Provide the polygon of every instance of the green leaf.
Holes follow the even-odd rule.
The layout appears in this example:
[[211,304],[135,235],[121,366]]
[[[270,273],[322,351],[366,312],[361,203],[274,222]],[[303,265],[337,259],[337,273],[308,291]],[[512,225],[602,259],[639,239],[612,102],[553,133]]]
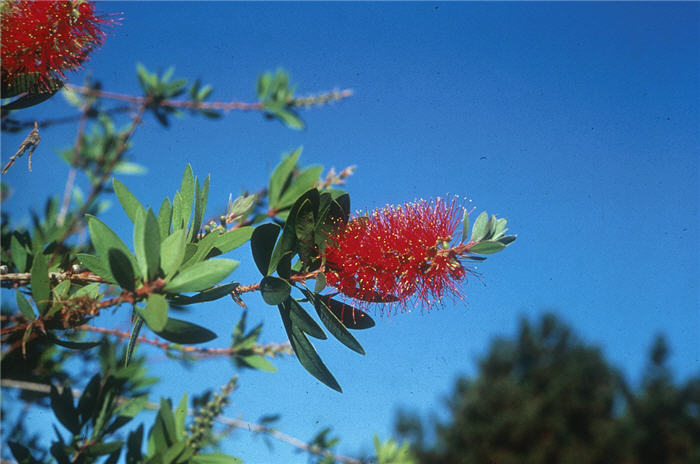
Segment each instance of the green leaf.
[[183,203],[182,196],[180,192],[176,192],[174,196],[172,207],[172,229],[173,231],[185,228],[185,222],[186,220],[183,216]]
[[265,276],[272,272],[269,272],[271,256],[280,231],[280,227],[272,223],[266,223],[255,228],[251,235],[251,247],[253,258],[261,274]]
[[510,235],[508,236],[504,236],[500,238],[499,239],[498,241],[504,245],[508,245],[514,241],[516,240],[517,236],[515,235]]
[[217,232],[211,232],[202,238],[200,241],[195,244],[196,248],[195,252],[185,263],[182,268],[188,267],[194,264],[205,260],[214,247],[215,244],[219,236]]
[[364,355],[365,351],[359,343],[350,333],[344,325],[326,305],[321,299],[317,298],[310,292],[304,292],[313,302],[320,319],[331,334],[336,337],[339,341],[352,350],[360,354]]
[[278,207],[278,203],[284,188],[292,173],[299,157],[302,151],[302,147],[299,148],[287,156],[280,162],[271,175],[268,190],[268,196],[270,207],[277,209]]
[[304,169],[296,178],[282,196],[279,202],[278,209],[291,205],[295,202],[299,196],[316,185],[319,181],[323,166],[314,166]]
[[506,230],[507,220],[506,218],[502,218],[496,220],[495,226],[492,239],[498,239],[502,237],[507,229]]
[[136,163],[125,161],[121,161],[114,167],[114,172],[117,173],[127,175],[142,175],[148,172],[147,167],[143,166]]
[[100,294],[99,290],[100,284],[98,283],[92,283],[78,289],[73,295],[74,298],[86,296],[93,299],[98,299]]
[[297,358],[305,369],[320,381],[329,387],[337,391],[342,393],[342,389],[320,358],[314,348],[305,335],[299,328],[293,325],[289,316],[289,310],[282,305],[278,306],[291,345],[297,356]]
[[26,271],[28,262],[28,253],[26,248],[20,243],[15,234],[12,234],[10,241],[10,250],[12,254],[12,260],[16,267],[18,272],[22,273]]
[[270,305],[277,305],[282,303],[289,297],[291,290],[290,284],[285,280],[271,276],[264,276],[260,283],[260,290],[263,300]]
[[145,208],[142,205],[124,184],[115,178],[113,178],[113,188],[122,207],[133,224],[136,222],[137,215]]
[[471,242],[478,242],[485,236],[487,232],[488,220],[489,220],[488,213],[485,211],[479,215],[474,223],[472,230]]
[[138,338],[139,333],[143,325],[144,321],[142,317],[137,317],[131,333],[127,348],[124,366],[128,366],[128,364],[133,354]]
[[81,264],[89,270],[110,282],[117,282],[109,269],[108,263],[106,267],[104,263],[99,257],[93,255],[85,254],[77,254],[76,256]]
[[182,263],[185,252],[185,231],[181,228],[165,238],[160,245],[160,251],[161,255],[160,259],[161,263],[161,267],[165,276],[168,277],[176,271]]
[[278,266],[283,257],[290,253],[294,254],[296,251],[296,235],[294,222],[297,213],[306,200],[311,200],[312,211],[317,212],[320,202],[320,194],[315,188],[309,190],[299,197],[291,209],[280,239],[275,247],[270,260],[269,273],[271,274]]
[[324,273],[319,273],[316,277],[315,281],[314,292],[315,293],[319,293],[325,288],[327,284],[326,280],[325,275]]
[[504,249],[505,245],[498,241],[494,241],[488,240],[477,243],[469,248],[469,252],[473,253],[482,254],[490,254],[498,252]]
[[86,215],[87,220],[90,233],[90,238],[94,246],[98,256],[106,266],[108,263],[108,253],[111,248],[117,249],[124,253],[128,258],[135,270],[138,270],[138,264],[128,248],[120,238],[100,220],[95,217],[90,215]]
[[[17,461],[18,464],[40,464],[40,461],[36,460],[31,454],[29,450],[24,446],[14,441],[8,441],[7,443],[11,451],[13,456]],[[213,464],[223,464],[222,460],[217,462],[210,462]],[[201,464],[210,464],[210,463],[198,463]]]
[[193,221],[189,231],[189,237],[191,241],[196,241],[202,222],[208,198],[209,182],[209,177],[208,175],[203,185],[200,189],[198,178],[195,178],[195,201]]
[[214,287],[192,296],[176,295],[171,299],[172,304],[180,306],[211,301],[213,301],[229,295],[240,284],[236,283],[231,283]]
[[309,264],[314,256],[315,251],[314,242],[314,230],[315,226],[314,221],[314,211],[310,200],[306,199],[302,203],[295,216],[294,226],[298,247],[299,256],[303,264]]
[[177,437],[184,437],[186,432],[185,427],[185,423],[187,415],[188,409],[188,396],[186,392],[182,398],[175,410],[174,415],[176,434]]
[[169,293],[195,292],[204,290],[218,283],[226,277],[238,266],[239,262],[237,261],[225,259],[214,259],[198,263],[186,268],[177,274],[164,288]]
[[228,455],[220,453],[211,453],[207,454],[198,454],[192,457],[192,464],[240,464],[244,462],[241,459]]
[[9,103],[0,107],[0,111],[4,112],[27,108],[33,106],[37,105],[45,101],[54,96],[58,89],[57,89],[41,93],[28,93],[21,96]]
[[44,315],[50,307],[50,283],[46,259],[39,248],[35,253],[31,269],[31,278],[30,280],[32,295],[34,302],[38,309],[40,315]]
[[101,385],[101,375],[98,373],[91,378],[81,395],[78,403],[77,410],[81,424],[85,424],[88,420],[95,412],[96,407]]
[[469,213],[465,207],[463,217],[462,238],[462,242],[466,242],[468,238],[470,221],[469,218]]
[[157,277],[160,269],[160,233],[157,219],[151,208],[138,213],[134,228],[134,244],[137,261],[141,270],[141,274],[151,281]]
[[215,333],[201,326],[182,320],[169,318],[163,330],[156,332],[159,336],[173,343],[188,344],[197,344],[207,342],[217,338]]
[[286,125],[291,128],[299,130],[304,129],[304,124],[300,117],[296,113],[292,111],[282,109],[278,109],[274,114]]
[[119,249],[114,248],[109,250],[108,255],[109,265],[110,271],[119,285],[126,290],[133,292],[135,291],[135,274],[132,264],[126,255]]
[[158,223],[161,240],[162,241],[170,235],[170,228],[172,217],[172,207],[168,198],[165,198],[162,203],[157,216]]
[[72,392],[70,388],[66,385],[60,394],[55,386],[52,383],[50,390],[51,407],[56,417],[71,433],[78,434],[81,428],[79,423],[77,411],[74,408]]
[[27,299],[23,296],[19,288],[16,291],[16,302],[19,309],[23,316],[29,320],[36,320],[37,318],[31,305]]
[[236,229],[234,229],[219,235],[214,247],[218,249],[221,254],[226,253],[234,249],[239,247],[252,238],[254,228],[250,226],[246,226]]
[[374,320],[366,313],[349,305],[333,299],[328,295],[318,295],[318,298],[322,300],[333,314],[342,322],[346,328],[356,330],[367,329],[375,326]]
[[154,332],[158,332],[164,329],[168,319],[168,303],[163,295],[153,293],[148,296],[147,303],[145,308],[136,307],[137,313],[143,318],[146,323]]
[[168,442],[173,443],[179,441],[180,437],[176,436],[176,428],[170,400],[168,399],[161,398],[160,404],[160,408],[158,413],[163,423]]
[[101,443],[97,443],[92,445],[85,449],[84,454],[88,457],[95,457],[104,455],[109,454],[121,449],[124,443],[121,441],[113,441],[111,442]]
[[289,309],[289,316],[293,325],[309,335],[318,339],[327,339],[327,336],[320,326],[316,322],[303,308],[297,301],[292,298],[289,298],[283,303],[285,307]]
[[182,216],[185,226],[188,224],[192,210],[192,208],[194,197],[194,178],[191,166],[189,163],[185,168],[179,192],[181,194],[182,210]]
[[276,367],[265,358],[265,357],[257,355],[252,355],[250,356],[243,356],[238,358],[238,359],[251,368],[273,373],[277,371]]
[[52,341],[56,344],[63,347],[76,350],[80,350],[80,351],[89,349],[93,348],[102,344],[102,341],[82,342],[78,342],[65,340],[61,340],[57,338],[53,337]]

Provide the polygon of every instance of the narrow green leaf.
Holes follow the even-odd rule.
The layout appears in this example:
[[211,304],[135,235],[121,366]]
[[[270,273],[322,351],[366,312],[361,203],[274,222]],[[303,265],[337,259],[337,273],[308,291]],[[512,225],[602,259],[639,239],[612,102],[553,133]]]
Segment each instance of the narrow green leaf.
[[289,316],[294,326],[311,336],[318,339],[327,339],[327,336],[320,326],[316,322],[303,308],[297,301],[292,298],[289,298],[283,303],[286,308],[289,308]]
[[189,163],[185,168],[179,192],[181,194],[182,208],[182,217],[185,229],[189,221],[191,215],[194,197],[194,178],[191,166]]
[[488,214],[485,210],[484,212],[480,213],[473,225],[472,229],[472,233],[471,242],[478,242],[486,235],[487,231],[488,218]]
[[243,460],[232,456],[221,453],[209,453],[207,454],[198,454],[192,457],[192,464],[242,464]]
[[496,217],[495,215],[491,215],[487,223],[486,228],[486,232],[482,240],[488,240],[492,238],[495,231],[496,225]]
[[81,424],[85,424],[88,420],[95,412],[101,384],[101,376],[98,372],[90,380],[82,393],[78,403],[77,410]]
[[122,207],[131,221],[135,224],[137,215],[139,211],[144,210],[143,206],[122,182],[113,177],[113,187],[116,195]]
[[182,306],[192,304],[213,301],[229,295],[240,284],[236,283],[231,283],[214,287],[192,296],[176,295],[171,299],[171,303],[178,306]]
[[106,265],[108,262],[108,253],[110,249],[117,249],[123,252],[127,257],[135,270],[138,270],[138,265],[135,258],[121,239],[101,221],[95,217],[90,215],[86,215],[87,220],[90,233],[90,238],[101,261]]
[[310,199],[305,199],[296,213],[295,217],[294,226],[298,247],[299,256],[304,264],[308,264],[314,256],[315,251],[314,236],[315,221],[313,208]]
[[271,276],[264,276],[260,283],[260,290],[263,300],[270,305],[277,305],[282,303],[289,297],[291,290],[290,284],[285,280]]
[[113,248],[108,251],[109,268],[117,283],[123,288],[134,293],[135,289],[135,273],[132,264],[126,255],[120,249]]
[[252,238],[254,228],[250,226],[246,226],[236,229],[234,229],[219,235],[214,247],[218,249],[221,254],[226,253],[234,249],[239,247]]
[[160,251],[161,255],[160,259],[163,272],[166,277],[170,277],[179,267],[182,263],[185,253],[185,231],[181,228],[165,238],[160,245]]
[[366,313],[349,305],[333,299],[328,295],[318,295],[318,298],[322,300],[333,314],[349,329],[358,330],[367,329],[375,326],[374,320]]
[[144,321],[141,317],[137,317],[131,333],[130,338],[128,343],[124,366],[128,366],[128,364],[133,354],[138,338],[139,333],[144,323]]
[[74,298],[86,296],[93,299],[98,299],[100,294],[99,290],[100,286],[100,283],[92,283],[80,288],[72,295]]
[[492,239],[498,239],[502,237],[507,229],[506,230],[507,220],[506,218],[501,218],[496,220],[495,228],[494,231]]
[[265,358],[265,357],[257,355],[252,355],[250,356],[245,356],[238,358],[249,367],[255,369],[273,373],[277,371],[276,367]]
[[109,264],[102,261],[102,259],[96,256],[87,254],[77,254],[77,257],[80,263],[89,270],[110,282],[117,282],[109,269]]
[[161,398],[160,404],[159,415],[163,423],[168,442],[173,443],[179,441],[181,437],[176,436],[176,431],[175,422],[172,410],[172,406],[169,399]]
[[46,259],[39,248],[35,253],[31,269],[31,278],[30,280],[32,295],[34,302],[38,309],[40,315],[44,315],[50,307],[50,283]]
[[219,236],[217,232],[211,232],[205,236],[198,242],[195,244],[196,250],[194,254],[187,260],[183,266],[183,268],[205,260],[214,247],[215,244]]
[[314,293],[319,293],[325,288],[327,284],[326,280],[325,275],[324,273],[321,273],[316,276],[314,289]]
[[141,274],[150,281],[156,278],[160,269],[160,233],[157,218],[150,208],[147,210],[143,210],[137,213],[134,229],[134,244],[136,259],[141,270]]
[[482,254],[490,254],[498,252],[504,249],[505,245],[498,241],[493,241],[489,240],[480,242],[470,247],[469,252],[473,253]]
[[280,231],[280,227],[272,223],[266,223],[255,228],[251,235],[251,247],[253,258],[258,268],[262,275],[269,275],[269,271],[271,256]]
[[174,416],[176,437],[184,437],[186,431],[185,427],[185,423],[187,415],[188,407],[188,396],[186,392],[181,399],[179,403],[174,412]]
[[515,235],[510,235],[506,236],[500,237],[498,241],[504,245],[508,245],[514,241],[516,240],[517,236]]
[[81,428],[79,422],[77,412],[74,407],[71,389],[66,384],[60,394],[55,386],[52,383],[50,391],[50,395],[51,407],[57,419],[73,434],[78,434]]
[[136,311],[145,321],[149,328],[155,332],[158,332],[164,329],[168,319],[168,303],[163,295],[153,293],[148,296],[147,303],[145,308],[136,307]]
[[170,234],[170,228],[172,217],[172,207],[168,198],[165,198],[162,203],[157,216],[158,223],[161,241],[165,240]]
[[26,271],[28,262],[28,253],[26,248],[20,243],[15,234],[12,234],[10,241],[10,250],[12,254],[12,260],[16,267],[18,272],[22,273]]
[[320,381],[329,387],[337,391],[342,393],[341,387],[322,361],[313,346],[303,332],[298,328],[293,325],[289,316],[289,311],[283,304],[278,306],[291,345],[299,361],[305,369]]
[[61,340],[57,338],[53,338],[53,342],[58,345],[67,348],[77,350],[85,350],[93,348],[102,344],[102,341],[82,342],[78,342],[66,340]]
[[320,298],[316,298],[311,292],[305,292],[310,299],[312,299],[315,308],[321,320],[330,333],[346,346],[357,353],[364,355],[365,351],[359,343],[350,333],[340,320],[335,315]]
[[215,333],[201,326],[185,321],[172,318],[169,318],[163,330],[156,332],[159,336],[174,343],[187,344],[197,344],[207,342],[217,338]]
[[280,199],[278,209],[291,205],[305,192],[315,186],[319,181],[323,166],[314,166],[304,169],[294,180],[288,189],[284,193]]
[[239,262],[237,261],[225,259],[214,259],[194,264],[178,273],[164,288],[169,293],[195,292],[204,290],[218,283],[226,277],[238,266]]
[[172,207],[172,229],[173,231],[185,228],[185,222],[186,220],[183,215],[183,203],[182,196],[180,192],[176,192],[174,196]]
[[302,147],[299,148],[284,158],[275,169],[271,175],[268,190],[268,198],[270,206],[277,209],[279,207],[278,202],[285,187],[293,171],[299,157],[302,151]]
[[469,218],[469,213],[465,207],[463,217],[462,238],[462,242],[466,242],[468,238],[470,221]]
[[23,316],[29,320],[36,320],[37,318],[31,305],[27,299],[23,296],[19,288],[16,291],[16,301],[19,309]]
[[[18,464],[40,464],[40,461],[36,460],[31,454],[28,448],[14,441],[8,441],[7,443],[11,451],[13,456],[17,461]],[[223,463],[222,461],[213,462],[212,460],[211,464]],[[202,464],[210,464],[210,463],[205,462],[204,462],[198,464]]]
[[88,457],[93,458],[104,455],[109,454],[121,449],[124,443],[121,441],[114,441],[110,442],[103,442],[94,444],[85,449],[84,454]]
[[289,127],[294,129],[301,130],[305,127],[303,122],[299,116],[295,112],[288,110],[282,109],[280,108],[274,113],[283,123]]
[[203,218],[204,214],[204,210],[206,207],[206,202],[203,197],[202,187],[200,187],[198,178],[195,178],[194,197],[194,212],[192,224],[189,230],[188,237],[188,241],[196,241]]
[[114,168],[114,172],[116,173],[128,175],[141,175],[147,173],[148,169],[144,166],[136,163],[125,161],[120,161]]

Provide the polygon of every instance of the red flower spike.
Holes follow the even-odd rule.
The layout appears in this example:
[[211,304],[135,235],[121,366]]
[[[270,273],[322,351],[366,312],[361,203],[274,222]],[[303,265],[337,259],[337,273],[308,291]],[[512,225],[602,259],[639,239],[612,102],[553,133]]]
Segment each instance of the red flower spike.
[[452,202],[439,198],[433,202],[422,201],[396,206],[387,206],[368,215],[353,218],[329,238],[325,251],[325,272],[327,283],[346,296],[361,302],[393,302],[404,308],[412,301],[421,307],[428,308],[448,295],[461,297],[458,285],[470,271],[460,260],[465,249],[463,244],[452,247],[452,236],[460,224],[463,209]]
[[92,50],[103,43],[105,36],[101,26],[115,22],[95,15],[94,4],[84,0],[64,1],[48,1],[10,0],[3,3],[1,25],[2,43],[1,56],[3,85],[10,86],[19,77],[29,74],[38,74],[38,80],[43,86],[48,87],[52,79],[65,78],[64,71],[77,71]]

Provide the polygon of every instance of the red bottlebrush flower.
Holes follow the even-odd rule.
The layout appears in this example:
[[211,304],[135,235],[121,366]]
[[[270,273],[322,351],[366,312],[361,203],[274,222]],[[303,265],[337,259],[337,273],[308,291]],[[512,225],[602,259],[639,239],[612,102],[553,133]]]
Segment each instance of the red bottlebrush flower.
[[396,206],[387,206],[368,215],[353,218],[329,238],[325,251],[325,272],[327,283],[346,296],[364,302],[395,302],[405,308],[408,301],[415,301],[419,306],[427,307],[440,302],[445,295],[460,296],[458,285],[470,271],[461,261],[462,244],[452,248],[452,237],[462,218],[462,209],[452,202],[439,198],[433,202],[422,201]]
[[95,15],[94,5],[86,1],[50,1],[8,0],[1,5],[1,39],[2,81],[5,86],[11,86],[19,76],[36,74],[40,83],[47,87],[52,79],[65,78],[64,71],[77,71],[93,49],[103,43],[105,36],[101,26],[114,22]]

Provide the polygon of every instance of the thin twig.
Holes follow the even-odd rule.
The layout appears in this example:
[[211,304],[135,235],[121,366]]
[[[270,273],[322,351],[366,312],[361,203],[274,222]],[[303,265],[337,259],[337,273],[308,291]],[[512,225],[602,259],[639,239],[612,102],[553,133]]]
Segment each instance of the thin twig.
[[80,158],[80,154],[82,147],[82,143],[87,119],[87,115],[91,107],[91,104],[84,104],[81,112],[76,139],[74,144],[73,155],[70,166],[70,170],[65,184],[61,207],[56,221],[59,226],[63,224],[66,216],[77,171],[76,164]]
[[33,129],[25,138],[14,155],[12,155],[2,171],[2,175],[6,174],[6,173],[16,160],[22,156],[28,151],[28,168],[29,172],[32,172],[32,166],[31,162],[33,153],[40,142],[40,138],[37,121],[35,121]]
[[[328,457],[346,464],[363,464],[362,460],[334,453],[328,450],[321,449],[304,441],[269,427],[240,419],[224,417],[218,416],[215,420],[220,423],[230,427],[243,429],[257,433],[263,433],[297,448],[310,453],[321,456]],[[4,378],[0,380],[0,386],[7,388],[12,388],[39,393],[50,394],[51,389],[51,385]],[[144,409],[156,411],[160,409],[160,405],[152,402],[147,402]],[[78,389],[72,389],[73,398],[80,398],[83,392]],[[59,385],[55,385],[60,395],[63,391],[63,387]],[[188,408],[188,414],[194,415],[195,411]],[[124,402],[129,398],[119,398],[119,401]]]
[[[257,344],[250,348],[243,350],[235,348],[205,348],[194,346],[185,346],[178,344],[172,344],[155,339],[149,339],[144,336],[138,338],[139,342],[158,347],[166,351],[177,351],[190,354],[198,354],[208,356],[235,356],[242,352],[251,353],[263,356],[268,356],[272,358],[283,355],[293,355],[293,350],[288,342],[283,343]],[[111,335],[124,339],[128,339],[132,334],[118,330],[82,325],[73,328],[73,329]]]
[[[157,103],[159,106],[176,108],[220,110],[227,111],[235,110],[244,111],[256,111],[264,110],[264,105],[260,102],[253,103],[237,101],[221,102],[205,102],[189,100],[173,100],[165,99]],[[136,103],[142,105],[154,104],[149,97],[145,97],[112,92],[86,87],[67,84],[65,88],[87,96],[92,96],[121,101]],[[306,97],[299,97],[290,99],[289,104],[292,106],[301,106],[305,107],[313,105],[321,105],[333,101],[341,100],[349,97],[353,94],[352,90],[346,89],[341,91],[336,90]]]

